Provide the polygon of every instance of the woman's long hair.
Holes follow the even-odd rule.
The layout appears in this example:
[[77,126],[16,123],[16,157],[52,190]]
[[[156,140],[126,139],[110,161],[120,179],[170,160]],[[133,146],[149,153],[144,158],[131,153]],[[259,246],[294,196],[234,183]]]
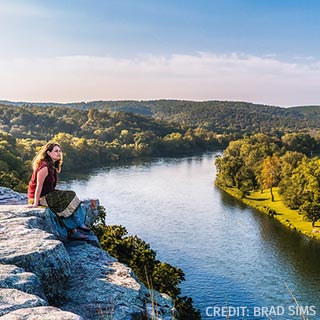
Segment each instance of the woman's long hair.
[[44,160],[46,160],[56,168],[57,172],[60,172],[63,160],[62,152],[61,154],[61,158],[53,163],[51,158],[50,157],[47,153],[48,151],[52,152],[53,148],[57,145],[60,149],[61,148],[59,144],[55,142],[48,142],[45,146],[44,145],[36,155],[33,160],[32,164],[33,170],[35,170],[39,167],[40,163]]

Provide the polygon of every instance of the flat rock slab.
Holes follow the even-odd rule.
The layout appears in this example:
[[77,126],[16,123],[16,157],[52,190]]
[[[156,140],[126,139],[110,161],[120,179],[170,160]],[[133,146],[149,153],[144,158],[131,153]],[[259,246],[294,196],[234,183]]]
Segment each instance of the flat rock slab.
[[[62,242],[57,239],[56,228],[45,208],[28,208],[24,205],[0,205],[0,319],[53,320],[99,320],[103,319],[122,320],[144,319],[149,318],[161,320],[171,320],[172,299],[165,297],[156,292],[150,293],[129,268],[112,257],[105,251],[99,248],[98,240],[94,234],[90,234],[88,241],[68,241]],[[86,222],[90,226],[97,215],[98,200],[85,201],[88,218]],[[151,316],[155,306],[157,317]]]
[[3,204],[20,204],[27,203],[27,195],[25,194],[16,192],[9,188],[4,187],[0,187],[0,205]]
[[6,314],[10,312],[18,309],[31,307],[42,306],[46,306],[48,302],[34,295],[30,294],[14,289],[0,289],[0,316]]
[[7,288],[16,289],[27,293],[36,295],[42,299],[46,300],[43,290],[42,285],[38,277],[34,274],[29,272],[25,272],[24,269],[18,267],[14,265],[4,265],[0,264],[0,288]]
[[70,260],[63,243],[55,239],[54,235],[44,230],[44,219],[39,217],[44,214],[44,209],[28,209],[24,206],[20,205],[13,205],[11,206],[1,206],[0,219],[0,263],[5,264],[11,264],[23,268],[25,271],[33,273],[40,279],[45,294],[49,302],[54,305],[62,303],[65,295],[65,284],[70,274]]
[[85,320],[78,315],[74,314],[70,312],[64,311],[54,307],[46,306],[48,307],[43,307],[27,308],[14,311],[7,314],[1,317],[0,318],[2,320]]

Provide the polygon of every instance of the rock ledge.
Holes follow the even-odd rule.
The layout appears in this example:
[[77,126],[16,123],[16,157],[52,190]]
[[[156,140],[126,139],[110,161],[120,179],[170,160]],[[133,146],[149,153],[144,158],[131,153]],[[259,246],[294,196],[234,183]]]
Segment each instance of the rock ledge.
[[[16,204],[12,205],[0,205],[0,319],[21,320],[33,319],[68,320],[89,320],[112,319],[116,320],[137,319],[159,319],[167,320],[171,319],[172,299],[156,292],[152,292],[156,305],[153,309],[149,290],[140,282],[128,267],[120,263],[103,250],[84,241],[70,241],[63,242],[56,236],[54,228],[48,213],[44,208],[29,209],[25,205]],[[89,212],[87,224],[91,222],[95,212]],[[152,317],[152,308],[157,316]],[[16,194],[10,197],[12,203]]]

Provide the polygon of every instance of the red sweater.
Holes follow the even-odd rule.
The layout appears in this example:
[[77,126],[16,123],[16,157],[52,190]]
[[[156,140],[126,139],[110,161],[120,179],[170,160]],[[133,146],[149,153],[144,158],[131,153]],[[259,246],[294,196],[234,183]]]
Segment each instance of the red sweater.
[[49,163],[45,160],[40,163],[39,167],[35,170],[33,172],[28,188],[28,199],[34,199],[35,192],[37,184],[37,175],[40,170],[45,167],[49,168],[48,169],[48,174],[44,181],[42,190],[40,196],[40,197],[44,196],[55,189],[57,182],[57,173],[56,168],[55,168]]

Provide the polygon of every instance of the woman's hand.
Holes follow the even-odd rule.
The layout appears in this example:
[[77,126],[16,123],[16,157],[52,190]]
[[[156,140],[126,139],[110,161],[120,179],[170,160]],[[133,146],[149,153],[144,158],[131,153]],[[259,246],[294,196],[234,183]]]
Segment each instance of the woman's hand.
[[27,205],[27,208],[36,208],[39,206],[36,204],[32,204],[34,205]]

